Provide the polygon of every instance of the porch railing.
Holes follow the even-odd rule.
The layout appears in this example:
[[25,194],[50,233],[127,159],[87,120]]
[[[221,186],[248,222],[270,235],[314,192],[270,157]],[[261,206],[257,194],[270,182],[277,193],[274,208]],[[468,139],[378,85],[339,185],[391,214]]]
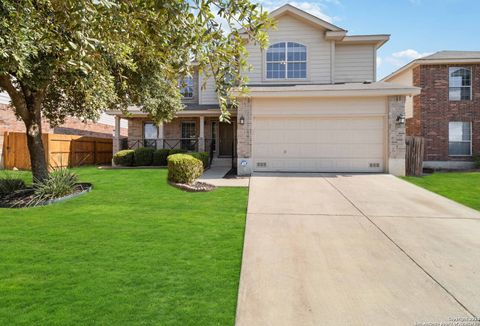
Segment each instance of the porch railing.
[[158,149],[180,149],[192,152],[199,151],[203,151],[211,153],[215,145],[215,139],[187,138],[175,138],[155,139],[137,138],[133,138],[129,137],[121,140],[121,149],[136,149],[142,147],[148,147]]

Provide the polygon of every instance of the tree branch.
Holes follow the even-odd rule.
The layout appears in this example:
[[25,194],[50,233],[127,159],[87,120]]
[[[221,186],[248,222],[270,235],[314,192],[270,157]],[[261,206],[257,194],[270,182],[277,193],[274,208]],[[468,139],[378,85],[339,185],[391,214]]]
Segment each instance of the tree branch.
[[24,121],[29,119],[29,113],[27,108],[27,104],[25,98],[22,93],[17,90],[13,84],[11,79],[8,74],[3,74],[5,75],[0,75],[0,87],[7,91],[12,101],[13,105],[15,109],[18,114]]

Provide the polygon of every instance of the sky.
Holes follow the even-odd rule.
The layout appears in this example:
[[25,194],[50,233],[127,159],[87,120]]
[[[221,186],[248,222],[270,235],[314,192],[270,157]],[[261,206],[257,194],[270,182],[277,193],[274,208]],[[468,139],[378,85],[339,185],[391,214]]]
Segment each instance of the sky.
[[391,34],[390,40],[378,50],[377,64],[377,76],[379,80],[412,60],[438,51],[445,50],[480,51],[480,0],[316,0],[295,1],[275,0],[261,0],[259,1],[266,10],[270,11],[284,4],[289,3],[312,14],[330,22],[348,31],[348,35],[363,34]]

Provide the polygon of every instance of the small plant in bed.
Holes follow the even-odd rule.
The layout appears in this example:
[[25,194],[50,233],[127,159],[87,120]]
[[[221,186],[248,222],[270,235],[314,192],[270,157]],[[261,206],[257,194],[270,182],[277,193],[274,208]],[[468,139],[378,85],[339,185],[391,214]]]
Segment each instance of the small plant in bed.
[[78,183],[78,176],[73,172],[64,168],[56,170],[49,174],[48,178],[36,182],[30,187],[25,186],[22,180],[4,178],[0,181],[2,192],[0,202],[0,207],[31,207],[50,203],[54,200],[66,197],[83,191],[90,187],[90,184],[82,184]]
[[195,192],[196,191],[209,191],[214,189],[215,187],[206,183],[196,182],[196,180],[202,175],[204,170],[202,161],[188,154],[174,154],[167,157],[168,165],[168,181],[173,185],[183,190]]

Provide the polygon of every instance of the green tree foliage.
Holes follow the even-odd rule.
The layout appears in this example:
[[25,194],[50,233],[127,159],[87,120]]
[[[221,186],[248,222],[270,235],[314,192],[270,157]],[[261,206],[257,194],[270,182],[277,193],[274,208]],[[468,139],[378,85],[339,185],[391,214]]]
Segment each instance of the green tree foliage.
[[42,180],[48,176],[41,136],[41,118],[45,118],[53,125],[61,124],[68,115],[85,120],[96,120],[105,109],[117,109],[126,110],[129,105],[141,106],[156,122],[171,120],[177,111],[183,108],[177,80],[192,74],[194,64],[203,73],[215,79],[217,93],[222,112],[222,119],[229,119],[228,106],[235,106],[235,100],[230,91],[235,87],[243,88],[246,81],[240,72],[247,68],[245,42],[253,39],[264,48],[268,42],[266,30],[272,26],[272,22],[258,4],[253,4],[248,0],[94,0],[0,0],[0,89],[9,92],[16,115],[25,122],[33,173],[35,180]]

